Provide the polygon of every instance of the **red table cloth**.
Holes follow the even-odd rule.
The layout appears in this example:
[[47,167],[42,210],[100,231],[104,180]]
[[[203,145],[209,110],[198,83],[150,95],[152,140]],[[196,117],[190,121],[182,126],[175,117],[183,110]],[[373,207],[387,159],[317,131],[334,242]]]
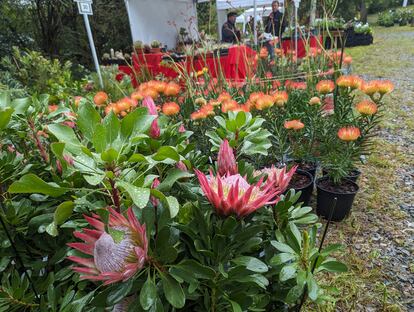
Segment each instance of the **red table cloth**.
[[188,57],[183,61],[175,63],[166,61],[164,65],[161,61],[164,54],[160,53],[154,54],[147,54],[133,55],[133,67],[127,66],[119,66],[120,73],[117,77],[118,80],[122,79],[124,74],[131,75],[134,86],[138,85],[135,77],[144,74],[147,70],[153,77],[162,74],[167,77],[172,78],[177,77],[179,72],[185,71],[188,73],[200,71],[205,67],[209,69],[209,74],[214,78],[223,75],[226,79],[231,80],[242,81],[252,74],[252,63],[254,66],[256,52],[247,46],[234,46],[229,48],[228,55],[216,57],[196,58]]
[[[315,48],[319,48],[322,47],[321,43],[323,38],[319,37],[311,36],[310,38],[305,40],[306,39],[300,38],[298,40],[298,51],[297,56],[298,58],[302,58],[306,56],[306,50],[307,44],[309,41],[309,47]],[[293,39],[287,39],[282,41],[282,47],[285,53],[286,53],[291,50],[295,51],[295,40]]]

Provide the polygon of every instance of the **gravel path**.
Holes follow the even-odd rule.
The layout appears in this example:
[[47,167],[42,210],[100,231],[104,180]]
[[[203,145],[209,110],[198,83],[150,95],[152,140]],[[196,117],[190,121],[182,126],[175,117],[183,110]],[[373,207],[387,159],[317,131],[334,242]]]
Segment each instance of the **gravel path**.
[[376,28],[374,34],[375,44],[369,47],[360,47],[347,50],[354,58],[354,72],[368,79],[389,78],[395,85],[395,91],[388,99],[386,115],[380,131],[377,146],[378,152],[370,157],[367,164],[362,167],[363,173],[360,183],[361,189],[359,193],[351,216],[346,222],[334,225],[329,235],[331,241],[343,242],[347,247],[347,253],[343,259],[351,269],[344,277],[334,278],[332,285],[338,288],[342,294],[336,306],[336,311],[414,311],[414,27],[395,27],[390,29]]

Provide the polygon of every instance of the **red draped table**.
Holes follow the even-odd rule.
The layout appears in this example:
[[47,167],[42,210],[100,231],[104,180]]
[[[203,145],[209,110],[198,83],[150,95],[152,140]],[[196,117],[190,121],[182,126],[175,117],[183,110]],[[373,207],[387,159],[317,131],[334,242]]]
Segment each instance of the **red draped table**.
[[[184,60],[179,62],[173,62],[163,61],[164,53],[133,55],[133,66],[119,66],[120,74],[116,77],[120,81],[125,74],[131,76],[133,85],[137,86],[136,77],[149,73],[154,77],[161,74],[169,78],[174,78],[185,71],[189,73],[200,71],[204,68],[208,68],[209,75],[214,78],[222,76],[229,80],[236,81],[243,81],[248,77],[252,77],[255,67],[255,62],[256,52],[249,47],[244,45],[233,46],[228,49],[228,54],[222,56],[192,57],[188,57]],[[311,47],[319,47],[320,38],[312,36],[308,40],[298,39],[298,58],[306,56],[306,47],[308,41]],[[282,47],[285,53],[296,48],[294,40],[283,40]]]

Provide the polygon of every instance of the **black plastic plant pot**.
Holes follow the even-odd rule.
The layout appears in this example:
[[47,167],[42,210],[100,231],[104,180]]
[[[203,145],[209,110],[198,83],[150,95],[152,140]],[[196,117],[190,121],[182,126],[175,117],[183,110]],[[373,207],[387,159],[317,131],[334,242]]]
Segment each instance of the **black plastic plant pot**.
[[[348,176],[344,177],[356,183],[358,180],[361,174],[361,171],[357,169],[355,169],[351,171]],[[326,176],[328,173],[328,171],[324,169],[322,171],[323,176]]]
[[[305,206],[309,205],[310,200],[313,192],[314,184],[314,177],[309,172],[298,169],[293,176],[291,181],[285,194],[289,189],[293,188],[294,189],[296,193],[300,191],[301,192],[301,196],[299,197],[298,202],[303,202]],[[307,182],[305,183],[302,182],[300,187],[296,186],[298,181],[302,180],[307,179]]]
[[322,216],[323,218],[328,219],[330,215],[330,210],[332,209],[334,198],[337,198],[336,206],[333,214],[332,221],[342,221],[348,216],[350,212],[356,195],[360,187],[354,182],[348,179],[344,179],[339,185],[335,185],[327,176],[317,179],[316,183],[317,193],[317,203],[316,212],[318,216]]
[[318,167],[318,165],[317,163],[303,162],[299,160],[295,161],[295,162],[298,166],[298,170],[304,171],[310,173],[313,177],[314,181],[316,176],[316,171]]

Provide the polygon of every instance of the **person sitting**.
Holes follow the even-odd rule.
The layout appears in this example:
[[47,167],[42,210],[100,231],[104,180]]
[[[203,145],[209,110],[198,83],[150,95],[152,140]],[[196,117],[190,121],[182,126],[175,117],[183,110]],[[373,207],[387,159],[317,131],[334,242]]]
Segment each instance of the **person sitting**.
[[230,43],[234,44],[239,42],[241,38],[240,30],[237,29],[235,24],[237,16],[237,13],[233,12],[229,12],[227,15],[227,21],[223,24],[222,29],[222,42]]

